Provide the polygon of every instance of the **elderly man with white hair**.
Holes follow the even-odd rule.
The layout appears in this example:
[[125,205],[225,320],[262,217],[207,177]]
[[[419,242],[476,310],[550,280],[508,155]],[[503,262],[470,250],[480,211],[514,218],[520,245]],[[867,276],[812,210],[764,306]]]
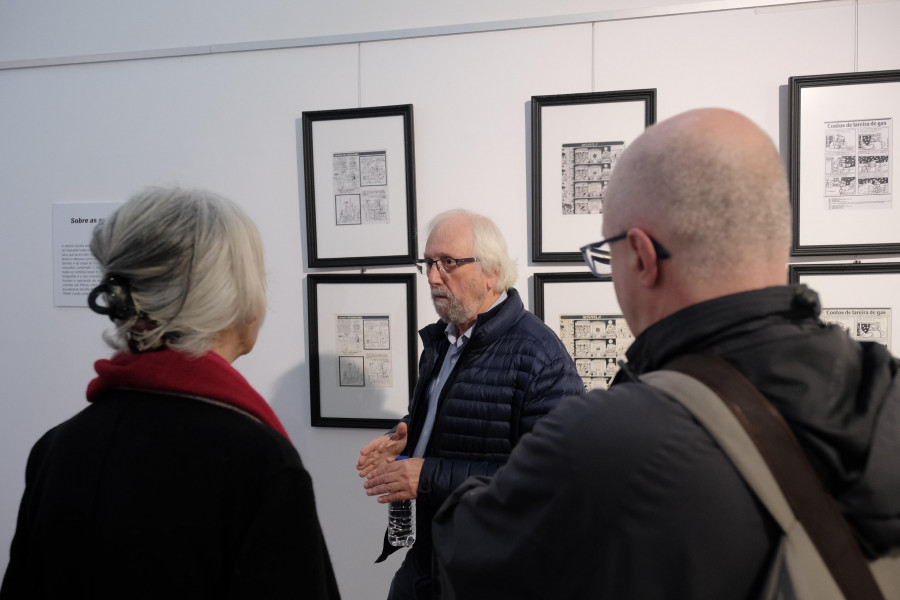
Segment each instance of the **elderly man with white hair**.
[[[583,382],[557,334],[526,309],[513,286],[517,272],[500,231],[489,218],[466,211],[452,210],[433,219],[423,258],[418,261],[420,272],[426,276],[440,321],[420,331],[424,347],[419,366],[419,377],[407,414],[392,433],[376,438],[362,449],[358,465],[367,492],[383,503],[415,498],[417,502],[417,538],[392,582],[389,599],[435,598],[438,593],[432,566],[431,517],[453,490],[470,475],[491,476],[506,460],[516,443],[565,396],[583,391]],[[386,543],[380,561],[394,549]],[[400,454],[409,454],[409,460],[393,461]]]

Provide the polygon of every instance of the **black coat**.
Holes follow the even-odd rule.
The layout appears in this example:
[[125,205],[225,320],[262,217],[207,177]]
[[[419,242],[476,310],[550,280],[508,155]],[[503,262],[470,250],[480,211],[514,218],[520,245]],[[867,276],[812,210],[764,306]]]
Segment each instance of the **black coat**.
[[49,598],[71,599],[212,598],[339,598],[336,583],[317,517],[312,482],[291,442],[275,430],[231,409],[194,399],[158,393],[115,390],[43,436],[30,453],[26,474],[26,486],[8,568],[0,594],[1,600]]
[[[754,598],[780,533],[775,523],[710,436],[681,405],[650,385],[629,381],[622,370],[611,389],[566,399],[523,440],[491,481],[472,479],[459,488],[436,516],[433,526],[437,554],[458,599],[690,598],[694,600]],[[739,368],[784,415],[831,493],[837,498],[870,555],[900,546],[900,470],[896,468],[900,446],[900,383],[897,360],[881,345],[853,342],[840,327],[819,322],[817,296],[801,286],[772,288],[728,296],[689,307],[647,328],[627,351],[629,370],[636,375],[659,369],[678,355],[702,351],[715,352]]]

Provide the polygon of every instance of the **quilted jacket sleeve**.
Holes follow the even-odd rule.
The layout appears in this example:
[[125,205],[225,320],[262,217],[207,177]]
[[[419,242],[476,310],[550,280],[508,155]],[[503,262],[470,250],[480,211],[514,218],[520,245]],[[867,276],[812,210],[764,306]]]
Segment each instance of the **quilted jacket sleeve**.
[[574,362],[563,348],[562,352],[551,353],[543,367],[532,380],[527,390],[522,412],[520,436],[532,431],[537,422],[557,406],[562,398],[569,396],[582,394],[584,390],[583,379],[578,375]]
[[[537,422],[557,406],[562,398],[583,393],[584,389],[581,377],[577,373],[574,363],[558,340],[554,339],[553,343],[545,345],[539,357],[531,363],[525,380],[519,384],[519,399],[513,405],[509,434],[509,444],[513,448],[521,437],[532,430]],[[441,457],[428,457],[425,461],[420,477],[418,496],[421,502],[425,502],[437,509],[463,481],[472,476],[492,476],[506,461]]]

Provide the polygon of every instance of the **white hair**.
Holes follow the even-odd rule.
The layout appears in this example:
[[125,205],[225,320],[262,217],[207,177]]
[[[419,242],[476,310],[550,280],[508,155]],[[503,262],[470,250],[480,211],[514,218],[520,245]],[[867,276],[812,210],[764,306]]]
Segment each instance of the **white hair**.
[[505,239],[501,231],[491,219],[482,215],[463,209],[452,209],[441,213],[432,219],[428,226],[429,234],[442,223],[450,218],[458,216],[466,217],[471,227],[473,238],[473,251],[485,273],[498,275],[498,279],[495,288],[500,293],[514,286],[517,279],[517,266],[514,260],[509,255]]
[[[234,202],[208,191],[152,187],[137,193],[94,230],[90,248],[106,278],[111,276],[126,280],[134,310],[125,318],[115,319],[115,334],[103,336],[116,350],[144,351],[167,347],[194,355],[203,354],[211,348],[220,333],[230,327],[263,318],[266,308],[265,276],[262,243],[256,225]],[[114,294],[106,294],[106,303],[122,301]]]

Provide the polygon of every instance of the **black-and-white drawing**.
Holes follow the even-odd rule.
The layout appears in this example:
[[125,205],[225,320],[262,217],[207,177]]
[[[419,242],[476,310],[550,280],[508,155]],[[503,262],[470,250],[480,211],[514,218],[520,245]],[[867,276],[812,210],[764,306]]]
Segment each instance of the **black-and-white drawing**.
[[392,387],[392,363],[390,354],[386,353],[371,353],[366,356],[366,385],[370,387]]
[[387,183],[387,152],[383,150],[363,152],[342,152],[333,154],[333,185],[335,201],[335,225],[389,224],[389,195]]
[[837,324],[845,330],[855,340],[876,342],[883,345],[890,350],[891,346],[891,322],[892,308],[822,308],[821,317],[824,322]]
[[824,170],[825,182],[824,190],[826,210],[871,209],[889,209],[893,206],[890,181],[891,161],[892,118],[862,120],[825,122],[824,128],[825,166]]
[[372,190],[362,190],[362,197],[363,221],[369,223],[387,223],[389,219],[389,209],[387,193],[387,189],[376,189]]
[[339,356],[339,366],[338,373],[340,386],[376,387],[393,387],[393,371],[390,338],[390,315],[336,315],[336,346]]
[[357,192],[360,186],[360,180],[359,157],[358,153],[336,153],[333,157],[333,177],[335,193],[342,193]]
[[623,151],[625,145],[623,141],[607,142],[567,143],[562,145],[561,158],[561,210],[563,215],[594,214],[602,214],[602,203],[609,178],[616,161]]
[[339,356],[339,386],[348,386],[363,387],[365,384],[365,376],[364,371],[365,369],[363,357],[357,356]]
[[364,350],[390,350],[390,324],[389,317],[386,316],[382,317],[363,317],[364,329]]
[[360,173],[361,186],[387,186],[387,174],[386,151],[374,152],[360,153],[359,157]]
[[361,217],[360,194],[337,194],[335,199],[336,225],[357,225],[361,223]]
[[364,351],[363,338],[363,321],[361,317],[355,316],[338,315],[336,329],[336,348],[338,353],[342,355],[353,354],[360,354]]
[[624,357],[626,351],[635,338],[622,315],[584,314],[574,315],[560,315],[559,335],[569,353],[574,359],[576,367],[584,382],[586,392],[595,389],[606,389],[618,370],[618,360]]

